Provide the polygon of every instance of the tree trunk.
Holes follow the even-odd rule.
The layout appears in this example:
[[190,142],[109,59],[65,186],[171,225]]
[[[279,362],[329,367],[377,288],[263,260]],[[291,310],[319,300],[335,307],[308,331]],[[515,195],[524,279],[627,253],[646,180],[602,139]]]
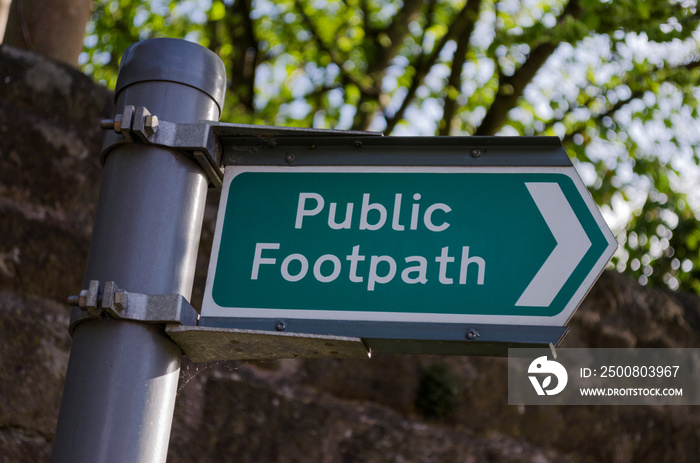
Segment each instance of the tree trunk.
[[0,0],[0,44],[2,43],[2,39],[4,36],[10,8],[11,0]]
[[19,48],[28,50],[68,64],[77,68],[79,54],[82,51],[86,25],[90,15],[91,0],[12,0],[3,43]]

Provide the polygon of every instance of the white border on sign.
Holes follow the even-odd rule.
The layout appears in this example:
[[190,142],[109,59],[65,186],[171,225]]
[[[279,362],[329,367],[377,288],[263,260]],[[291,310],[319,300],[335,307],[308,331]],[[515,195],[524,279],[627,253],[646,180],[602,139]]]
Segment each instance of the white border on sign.
[[[421,166],[227,166],[225,172],[201,313],[201,317],[246,318],[273,318],[351,321],[412,322],[429,323],[462,323],[543,326],[565,326],[581,302],[600,275],[619,245],[587,189],[573,167],[524,166],[520,167],[477,167],[455,166],[443,167]],[[332,310],[306,310],[277,308],[233,307],[221,307],[213,300],[212,293],[229,190],[234,177],[246,172],[327,173],[443,173],[448,174],[461,173],[495,173],[562,174],[571,178],[589,210],[608,242],[607,247],[563,310],[555,316],[458,314]]]

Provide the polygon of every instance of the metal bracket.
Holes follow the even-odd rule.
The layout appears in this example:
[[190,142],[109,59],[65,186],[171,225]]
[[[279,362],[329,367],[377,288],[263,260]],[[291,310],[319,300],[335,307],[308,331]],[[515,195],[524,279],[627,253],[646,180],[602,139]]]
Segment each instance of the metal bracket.
[[[273,340],[272,335],[280,332],[301,337],[306,336],[324,336],[330,333],[338,337],[361,340],[365,347],[374,354],[421,354],[444,355],[493,356],[508,356],[508,348],[544,348],[559,345],[569,331],[566,326],[514,325],[462,323],[440,323],[352,320],[324,320],[285,318],[246,318],[212,317],[202,316],[198,322],[197,330],[231,330],[240,332],[255,333]],[[212,355],[217,343],[212,343],[208,355]],[[176,331],[190,331],[186,327]],[[230,355],[222,352],[221,356]]]
[[87,289],[82,290],[79,295],[68,297],[68,304],[74,307],[68,332],[72,335],[76,326],[83,322],[98,318],[111,318],[136,321],[154,324],[173,324],[191,326],[196,325],[198,316],[196,311],[181,294],[163,295],[150,295],[131,292],[119,288],[114,281],[106,281],[102,287],[99,281],[91,280]]
[[287,358],[362,358],[367,359],[371,353],[361,338],[354,337],[338,336],[237,329],[166,325],[166,333],[193,362],[205,362],[225,360],[267,360]]
[[272,139],[245,136],[222,138],[223,153],[221,161],[224,166],[237,165],[301,167],[306,166],[410,166],[458,167],[571,167],[572,163],[557,137],[454,136],[446,137],[388,137],[356,135],[341,137],[331,137],[314,134],[302,137],[300,132],[297,136]]
[[101,121],[101,128],[110,130],[105,135],[100,159],[103,164],[108,153],[115,148],[130,143],[139,143],[163,147],[188,153],[198,162],[205,172],[212,188],[221,189],[223,174],[221,167],[221,149],[218,138],[214,135],[211,125],[208,121],[197,123],[174,123],[160,120],[157,116],[150,113],[147,108],[141,106],[125,105],[123,114],[117,114],[114,119]]
[[222,123],[214,121],[201,121],[197,123],[175,123],[161,120],[142,106],[126,105],[122,113],[111,119],[102,120],[100,126],[106,130],[100,159],[103,164],[108,153],[115,148],[130,143],[139,143],[167,148],[187,153],[198,162],[207,175],[211,188],[221,190],[223,180],[222,155],[222,139],[227,138],[249,137],[270,139],[279,137],[342,136],[348,137],[367,136],[381,136],[381,133],[373,132],[262,126],[254,125]]

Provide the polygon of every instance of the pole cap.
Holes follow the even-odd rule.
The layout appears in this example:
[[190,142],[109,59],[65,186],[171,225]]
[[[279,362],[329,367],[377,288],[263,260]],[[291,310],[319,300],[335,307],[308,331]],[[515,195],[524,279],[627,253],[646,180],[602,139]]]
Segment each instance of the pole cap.
[[226,72],[224,64],[214,52],[197,44],[182,39],[164,38],[154,38],[132,44],[123,54],[120,66],[115,92],[115,99],[119,92],[128,86],[139,82],[152,81],[168,81],[188,85],[206,93],[215,101],[221,114],[225,97],[226,83]]

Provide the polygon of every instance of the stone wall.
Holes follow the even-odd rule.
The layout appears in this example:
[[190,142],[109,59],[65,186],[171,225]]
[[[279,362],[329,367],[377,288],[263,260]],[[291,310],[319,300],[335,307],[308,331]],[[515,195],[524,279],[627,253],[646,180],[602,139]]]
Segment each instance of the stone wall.
[[102,143],[98,120],[112,113],[111,95],[85,76],[70,68],[3,45],[0,49],[0,460],[10,462],[49,461],[71,341],[66,329],[69,318],[65,296],[80,290],[102,170],[95,155]]

